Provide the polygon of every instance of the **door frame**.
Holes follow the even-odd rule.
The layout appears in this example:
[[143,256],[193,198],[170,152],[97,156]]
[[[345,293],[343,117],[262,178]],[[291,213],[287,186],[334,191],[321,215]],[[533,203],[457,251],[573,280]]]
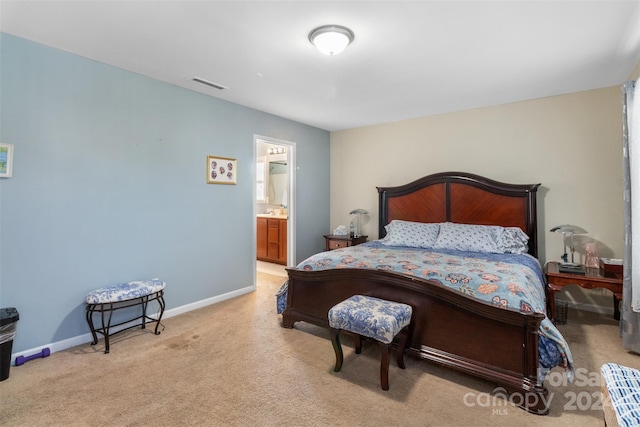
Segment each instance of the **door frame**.
[[[255,163],[257,159],[257,150],[258,144],[263,143],[285,147],[287,152],[287,162],[289,185],[287,210],[288,208],[287,233],[287,266],[291,266],[295,265],[296,255],[295,237],[296,209],[296,159],[296,144],[295,142],[254,134],[253,155],[254,162],[253,171],[253,182],[256,183],[256,170]],[[256,187],[254,183],[253,190],[253,254],[257,254],[257,232]],[[255,287],[256,267],[256,262],[253,263],[254,275],[254,285]]]

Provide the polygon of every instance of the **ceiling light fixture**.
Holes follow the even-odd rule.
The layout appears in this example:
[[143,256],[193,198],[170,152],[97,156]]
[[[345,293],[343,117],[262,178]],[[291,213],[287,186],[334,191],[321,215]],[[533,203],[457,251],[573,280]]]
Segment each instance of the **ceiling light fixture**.
[[343,26],[335,25],[325,25],[313,29],[309,34],[308,39],[320,52],[326,55],[336,55],[342,52],[354,39],[354,33],[349,29]]
[[212,87],[216,89],[221,90],[228,89],[228,87],[218,84],[202,78],[196,76],[192,78],[192,81]]

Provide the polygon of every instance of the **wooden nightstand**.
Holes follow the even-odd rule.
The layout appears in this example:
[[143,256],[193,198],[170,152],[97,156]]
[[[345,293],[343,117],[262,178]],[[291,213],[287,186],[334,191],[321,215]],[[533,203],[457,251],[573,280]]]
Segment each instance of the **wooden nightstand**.
[[620,318],[619,303],[622,299],[623,285],[622,275],[617,275],[614,277],[609,277],[604,275],[603,271],[598,268],[593,268],[587,267],[584,275],[565,273],[559,273],[558,268],[559,262],[550,262],[545,265],[545,270],[547,285],[547,305],[548,315],[551,320],[555,322],[555,293],[559,291],[566,285],[577,285],[583,288],[591,289],[596,288],[604,288],[609,290],[613,293],[614,311],[614,319],[619,320]]
[[366,242],[368,236],[351,237],[347,236],[325,235],[324,236],[326,243],[326,251],[357,245]]

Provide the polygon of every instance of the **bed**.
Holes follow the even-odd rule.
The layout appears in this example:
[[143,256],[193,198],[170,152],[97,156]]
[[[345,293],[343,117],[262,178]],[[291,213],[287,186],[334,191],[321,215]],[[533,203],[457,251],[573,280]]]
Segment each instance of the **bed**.
[[[294,268],[287,268],[288,280],[280,294],[282,327],[292,328],[296,322],[303,321],[328,328],[327,312],[332,306],[353,295],[360,294],[410,304],[414,310],[407,348],[410,355],[494,382],[505,390],[510,401],[532,413],[543,415],[548,413],[548,392],[544,385],[544,374],[555,365],[562,365],[570,377],[573,368],[569,349],[559,332],[546,316],[544,279],[538,261],[536,193],[540,184],[525,185],[503,183],[469,173],[445,172],[426,176],[408,184],[396,187],[378,187],[379,205],[379,241],[315,255]],[[438,238],[444,234],[445,227],[464,227],[483,229],[521,231],[529,238],[524,253],[489,256],[483,251],[457,251],[450,248],[420,248],[396,246],[396,241],[384,241],[397,234],[391,223],[428,228],[438,223]],[[442,273],[424,266],[436,259],[454,276],[472,277],[474,269],[484,269],[476,263],[476,256],[490,263],[498,274],[518,274],[518,280],[527,281],[534,298],[518,307],[510,307],[506,297],[492,296],[490,292],[476,292],[483,300],[470,295],[469,287],[443,279]],[[525,284],[508,277],[511,294]],[[490,270],[484,278],[491,290],[493,286],[492,278],[500,282]],[[526,267],[520,265],[520,259],[528,259]],[[396,258],[395,264],[379,261]],[[516,271],[507,273],[506,265]]]

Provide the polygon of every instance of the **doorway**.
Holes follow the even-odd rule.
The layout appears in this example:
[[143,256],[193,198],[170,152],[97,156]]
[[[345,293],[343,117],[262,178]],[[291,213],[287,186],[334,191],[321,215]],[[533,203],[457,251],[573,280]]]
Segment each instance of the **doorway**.
[[277,276],[286,277],[285,267],[294,265],[295,261],[295,152],[296,146],[293,142],[255,135],[254,140],[255,173],[254,198],[254,237],[255,270],[256,284],[258,272]]

